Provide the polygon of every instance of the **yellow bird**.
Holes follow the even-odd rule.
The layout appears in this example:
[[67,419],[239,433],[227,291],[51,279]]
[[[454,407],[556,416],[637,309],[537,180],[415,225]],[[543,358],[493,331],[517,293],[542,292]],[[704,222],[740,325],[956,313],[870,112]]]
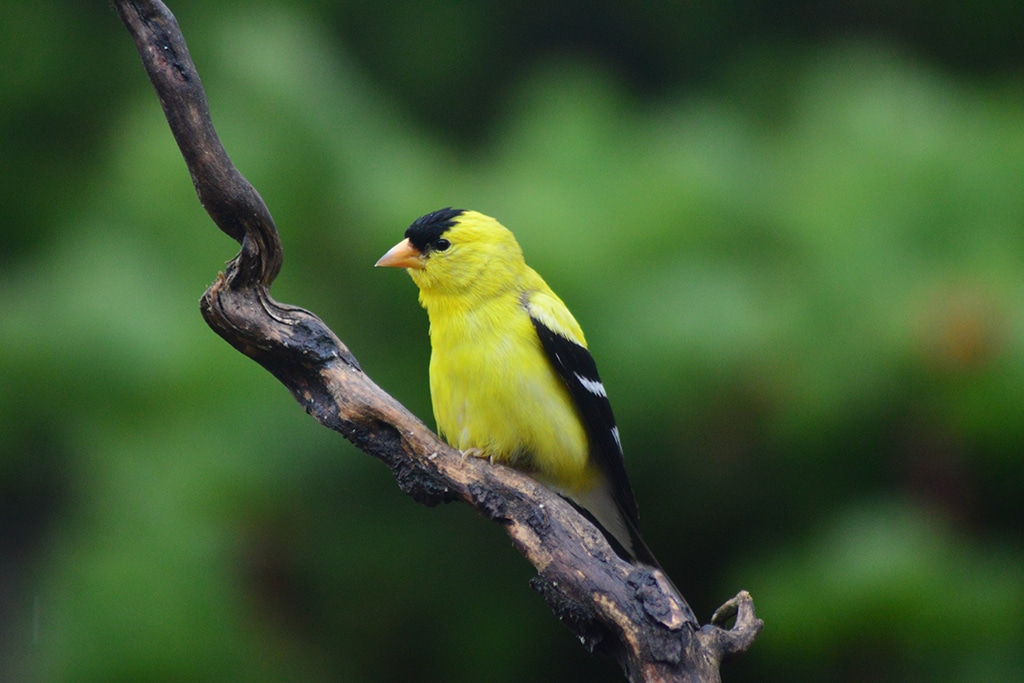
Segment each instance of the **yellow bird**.
[[419,301],[429,315],[431,343],[430,390],[439,434],[454,448],[526,471],[573,503],[600,526],[619,554],[632,561],[660,567],[638,532],[637,506],[625,469],[620,440],[609,401],[580,326],[562,301],[526,262],[513,234],[494,219],[473,211],[446,208],[420,217],[406,230],[405,239],[388,251],[375,265],[406,268],[419,290]]

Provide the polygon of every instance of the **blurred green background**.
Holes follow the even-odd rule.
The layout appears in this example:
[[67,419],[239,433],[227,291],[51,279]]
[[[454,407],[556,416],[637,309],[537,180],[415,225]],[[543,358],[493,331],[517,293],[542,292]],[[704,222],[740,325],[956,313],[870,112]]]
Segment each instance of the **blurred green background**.
[[[613,399],[647,539],[703,620],[740,589],[750,590],[767,627],[748,654],[723,669],[727,681],[1019,681],[1024,665],[1024,187],[1024,5],[1018,2],[464,2],[182,1],[172,2],[206,86],[224,144],[275,214],[287,255],[274,295],[318,313],[351,348],[372,378],[430,423],[427,322],[406,275],[371,267],[416,216],[450,204],[493,214],[516,232],[527,256],[581,320]],[[622,676],[610,660],[588,655],[527,584],[533,572],[498,528],[461,505],[422,508],[400,493],[385,468],[311,420],[270,375],[223,343],[199,318],[197,299],[237,247],[205,217],[128,35],[106,2],[1,0],[0,40],[0,681],[617,681]]]

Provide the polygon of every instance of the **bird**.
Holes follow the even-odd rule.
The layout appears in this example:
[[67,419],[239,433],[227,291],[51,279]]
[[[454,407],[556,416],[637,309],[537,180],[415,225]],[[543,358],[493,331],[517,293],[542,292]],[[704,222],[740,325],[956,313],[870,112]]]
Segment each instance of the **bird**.
[[528,266],[514,234],[493,218],[472,210],[444,208],[415,219],[401,240],[377,261],[375,266],[405,268],[419,289],[419,301],[428,314],[431,349],[429,380],[433,411],[440,437],[460,451],[523,470],[567,500],[599,527],[617,554],[632,563],[662,569],[639,532],[638,506],[626,472],[619,432],[607,394],[581,328],[569,310],[535,270]]

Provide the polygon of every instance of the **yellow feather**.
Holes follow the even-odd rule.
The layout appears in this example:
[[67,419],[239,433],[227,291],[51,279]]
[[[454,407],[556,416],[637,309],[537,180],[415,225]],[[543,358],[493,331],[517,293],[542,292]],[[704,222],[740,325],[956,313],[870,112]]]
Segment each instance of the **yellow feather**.
[[[608,408],[608,424],[592,428],[613,430],[600,436],[599,458],[592,458],[590,438],[567,382],[575,380],[558,375],[579,358],[551,359],[551,340],[541,341],[534,319],[550,334],[567,339],[565,353],[574,354],[572,342],[586,348],[584,333],[565,305],[536,272],[526,265],[520,248],[512,233],[492,218],[472,211],[445,209],[422,217],[411,225],[404,240],[385,254],[376,265],[405,267],[419,288],[419,300],[429,315],[431,344],[430,389],[438,432],[451,445],[524,470],[587,510],[632,558],[658,565],[636,529],[635,503],[618,452],[608,453],[608,437],[619,440]],[[595,374],[586,377],[575,374],[582,390],[604,398],[604,388]]]
[[452,445],[462,450],[476,448],[496,461],[529,471],[543,480],[569,492],[586,490],[597,484],[596,471],[588,463],[588,441],[568,391],[545,356],[526,306],[534,306],[543,322],[551,328],[583,343],[583,333],[569,311],[535,271],[528,267],[512,234],[493,219],[474,212],[466,212],[446,234],[453,246],[445,253],[435,253],[424,270],[409,270],[420,289],[420,301],[429,314],[432,351],[430,366],[431,396],[439,433]]

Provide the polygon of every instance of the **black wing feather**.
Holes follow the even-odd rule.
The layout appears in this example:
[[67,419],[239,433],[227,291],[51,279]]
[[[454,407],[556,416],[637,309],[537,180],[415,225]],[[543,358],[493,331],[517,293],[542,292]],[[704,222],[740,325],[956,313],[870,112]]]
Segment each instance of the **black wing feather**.
[[531,319],[550,362],[567,387],[581,418],[591,446],[591,455],[608,478],[613,497],[629,525],[635,530],[638,525],[638,514],[636,501],[624,465],[624,456],[616,434],[616,425],[610,402],[607,397],[591,390],[580,378],[587,380],[591,386],[602,386],[594,358],[585,347],[553,331],[531,314]]

